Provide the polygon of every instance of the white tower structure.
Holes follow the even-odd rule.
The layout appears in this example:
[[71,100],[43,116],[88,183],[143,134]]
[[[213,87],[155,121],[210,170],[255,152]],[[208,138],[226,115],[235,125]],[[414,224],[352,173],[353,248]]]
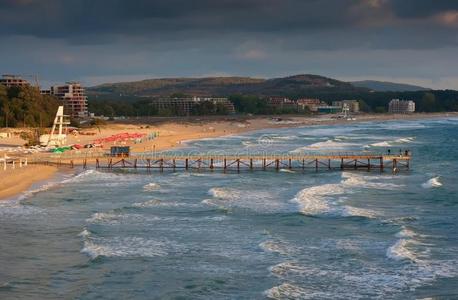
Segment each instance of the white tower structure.
[[[51,133],[40,136],[40,144],[43,146],[56,146],[58,147],[64,145],[66,142],[66,135],[64,132],[64,125],[66,130],[66,125],[71,123],[66,120],[69,116],[64,115],[64,106],[59,106],[56,115],[52,128]],[[57,135],[55,132],[57,126],[58,128]]]

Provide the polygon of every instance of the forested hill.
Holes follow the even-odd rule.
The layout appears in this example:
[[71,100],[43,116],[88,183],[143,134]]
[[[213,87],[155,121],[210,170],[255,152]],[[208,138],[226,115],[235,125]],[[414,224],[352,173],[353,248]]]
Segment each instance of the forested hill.
[[54,119],[59,103],[55,97],[46,95],[41,95],[39,89],[32,87],[14,87],[8,88],[0,84],[0,127],[16,127],[27,126],[34,127],[47,126],[51,125]]
[[280,78],[264,79],[245,77],[218,77],[196,78],[173,78],[151,79],[133,82],[109,83],[96,86],[87,89],[89,94],[94,95],[157,96],[165,96],[178,93],[183,94],[199,96],[227,96],[236,94],[266,96],[285,96],[306,94],[311,91],[318,92],[358,92],[367,91],[367,89],[356,87],[348,83],[325,77],[316,75],[305,74]]
[[357,87],[367,88],[373,91],[383,92],[388,91],[393,92],[397,92],[420,91],[425,91],[430,89],[419,86],[407,84],[390,82],[370,80],[366,80],[362,81],[355,81],[350,83]]

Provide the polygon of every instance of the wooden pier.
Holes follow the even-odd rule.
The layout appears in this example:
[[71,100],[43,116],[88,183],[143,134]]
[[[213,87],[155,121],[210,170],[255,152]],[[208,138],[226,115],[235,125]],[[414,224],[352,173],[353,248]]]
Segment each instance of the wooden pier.
[[300,155],[296,154],[238,154],[231,155],[221,154],[162,154],[158,153],[152,154],[139,153],[127,157],[91,156],[61,156],[41,162],[49,164],[66,164],[72,167],[80,165],[84,168],[106,169],[110,170],[119,169],[140,169],[165,171],[166,170],[204,170],[213,171],[218,170],[239,172],[243,170],[273,170],[277,171],[284,170],[311,170],[315,171],[324,170],[363,170],[368,171],[377,170],[381,172],[388,170],[394,172],[409,170],[410,166],[411,155],[390,155],[371,153],[315,154]]

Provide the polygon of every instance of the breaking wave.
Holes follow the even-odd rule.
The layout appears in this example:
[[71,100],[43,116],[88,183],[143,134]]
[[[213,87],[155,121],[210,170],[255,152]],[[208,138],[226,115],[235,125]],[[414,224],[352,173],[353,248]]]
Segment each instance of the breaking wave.
[[442,184],[439,180],[440,177],[438,176],[430,179],[426,182],[421,185],[423,188],[428,189],[433,188],[437,188],[442,186]]
[[152,182],[153,183],[149,183],[143,186],[143,190],[148,192],[153,191],[160,189],[160,185],[156,183]]
[[87,240],[84,243],[84,248],[80,251],[94,259],[100,256],[111,257],[144,257],[167,256],[170,246],[166,242],[136,237],[126,237],[124,238],[116,237],[114,238],[102,238]]

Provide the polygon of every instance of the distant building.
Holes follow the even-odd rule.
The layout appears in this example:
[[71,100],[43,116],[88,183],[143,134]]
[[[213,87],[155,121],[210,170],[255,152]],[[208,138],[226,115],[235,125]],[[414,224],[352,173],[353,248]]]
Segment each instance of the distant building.
[[173,113],[180,115],[189,115],[192,111],[195,106],[204,102],[210,102],[215,106],[223,106],[229,114],[235,113],[235,109],[233,103],[226,98],[214,97],[190,97],[172,98],[166,97],[168,98],[157,98],[152,101],[152,105],[160,111],[163,110],[169,110]]
[[388,111],[391,113],[411,113],[415,112],[415,102],[410,100],[406,100],[392,99],[389,103]]
[[328,105],[324,106],[318,106],[317,108],[317,112],[320,113],[332,114],[341,112],[342,108],[338,106],[331,106]]
[[87,97],[85,94],[85,90],[80,83],[76,82],[68,82],[63,85],[52,86],[49,90],[41,90],[41,94],[48,95],[53,95],[63,102],[64,110],[65,114],[73,118],[81,118],[88,117],[89,113],[87,107]]
[[296,100],[298,106],[300,110],[305,110],[305,108],[312,112],[317,112],[319,106],[323,106],[327,105],[326,103],[318,99],[310,98],[303,98]]
[[286,109],[297,110],[298,108],[298,106],[296,102],[288,98],[282,97],[271,97],[267,99],[267,104],[272,107],[278,109],[282,109],[280,110]]
[[10,87],[17,87],[30,86],[30,83],[26,80],[21,77],[22,76],[14,75],[2,75],[2,78],[0,78],[0,84],[4,85],[9,88]]
[[334,101],[332,102],[332,106],[336,106],[341,108],[341,109],[345,106],[349,107],[348,108],[348,112],[353,113],[358,113],[360,110],[359,101],[357,100],[344,100],[340,101]]

